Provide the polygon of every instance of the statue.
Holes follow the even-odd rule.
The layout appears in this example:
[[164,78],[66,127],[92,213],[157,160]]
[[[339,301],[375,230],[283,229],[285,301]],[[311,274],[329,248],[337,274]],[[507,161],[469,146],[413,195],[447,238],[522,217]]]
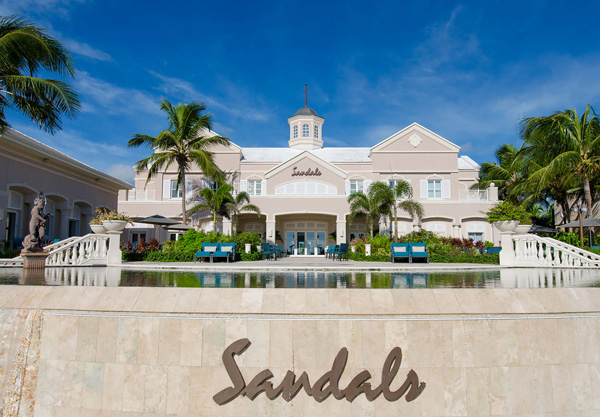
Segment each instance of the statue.
[[29,225],[29,230],[30,234],[26,236],[23,243],[23,247],[25,251],[38,252],[43,251],[42,242],[45,232],[45,224],[50,215],[44,213],[44,208],[46,200],[42,192],[39,195],[34,201],[34,205],[31,212],[31,219]]

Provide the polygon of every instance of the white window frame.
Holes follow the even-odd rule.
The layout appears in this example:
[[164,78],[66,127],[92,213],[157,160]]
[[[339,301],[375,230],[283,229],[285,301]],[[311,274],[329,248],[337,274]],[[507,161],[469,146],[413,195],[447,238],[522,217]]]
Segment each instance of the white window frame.
[[170,194],[169,194],[171,199],[178,199],[182,198],[182,189],[183,188],[179,187],[178,188],[177,179],[171,179],[170,182]]
[[[468,238],[473,239],[474,242],[483,241],[483,232],[479,231],[480,232],[468,232]],[[477,235],[479,236],[476,236]]]
[[442,180],[434,179],[432,180],[427,180],[427,184],[428,196],[429,199],[441,199],[442,197]]
[[349,183],[349,190],[351,195],[354,192],[363,192],[364,190],[364,180],[350,180]]
[[247,180],[247,191],[248,195],[254,196],[258,196],[262,195],[262,180]]
[[303,130],[302,136],[305,137],[309,137],[310,132],[309,125],[307,124],[303,124],[302,130]]

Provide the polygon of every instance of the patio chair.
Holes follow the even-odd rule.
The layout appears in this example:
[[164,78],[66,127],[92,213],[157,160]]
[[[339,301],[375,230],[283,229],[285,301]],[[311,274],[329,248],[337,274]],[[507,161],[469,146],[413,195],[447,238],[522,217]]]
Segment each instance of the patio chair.
[[416,243],[409,243],[410,256],[410,260],[411,264],[415,259],[425,259],[425,262],[428,263],[428,253],[426,247],[426,243],[424,242],[418,242]]
[[277,253],[273,245],[272,245],[268,243],[264,243],[261,245],[262,251],[262,258],[264,261],[265,255],[269,257],[268,258],[270,261],[272,257],[275,260],[277,260]]
[[219,257],[225,257],[227,261],[228,264],[231,258],[231,262],[235,262],[236,251],[235,250],[236,244],[234,243],[222,243],[218,245],[218,250],[212,254],[212,258]]
[[342,261],[341,260],[343,256],[347,261],[349,258],[348,250],[349,246],[348,244],[340,244],[337,248],[334,253],[334,259],[333,257],[334,261],[337,254],[338,260]]
[[485,248],[484,249],[484,253],[487,254],[499,254],[502,248],[500,247],[487,247]]
[[338,246],[336,245],[332,245],[328,246],[326,251],[325,254],[325,258],[333,258],[335,252],[338,248]]
[[393,264],[397,260],[406,259],[411,264],[411,260],[409,248],[409,243],[391,243],[391,261]]

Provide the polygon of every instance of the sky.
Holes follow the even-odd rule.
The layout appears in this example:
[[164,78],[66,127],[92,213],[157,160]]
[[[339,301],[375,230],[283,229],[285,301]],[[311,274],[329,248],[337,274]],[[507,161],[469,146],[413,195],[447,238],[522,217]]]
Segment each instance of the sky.
[[0,15],[17,14],[48,31],[71,51],[77,72],[70,82],[82,101],[78,117],[63,120],[63,130],[49,136],[17,112],[6,112],[10,126],[95,168],[132,183],[134,163],[151,153],[147,148],[127,148],[127,141],[136,133],[154,136],[168,127],[166,116],[159,108],[162,97],[174,103],[202,102],[212,116],[214,131],[242,147],[286,147],[289,136],[288,118],[304,105],[304,85],[308,83],[308,105],[324,117],[323,138],[326,147],[373,146],[415,121],[461,147],[460,155],[467,155],[479,163],[495,161],[494,153],[503,142],[520,146],[519,123],[525,117],[548,115],[572,107],[582,113],[587,104],[597,105],[600,97],[600,53],[598,45],[600,2],[524,0],[480,1],[311,1],[193,1],[161,2],[150,0],[0,0]]

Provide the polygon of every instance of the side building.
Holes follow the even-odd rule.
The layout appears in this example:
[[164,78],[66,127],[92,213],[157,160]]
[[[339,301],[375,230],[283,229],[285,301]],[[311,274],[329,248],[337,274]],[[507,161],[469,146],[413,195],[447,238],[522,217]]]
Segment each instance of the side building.
[[94,210],[99,207],[116,210],[119,190],[133,188],[129,184],[99,171],[13,129],[6,128],[0,136],[0,220],[0,241],[4,240],[12,247],[29,233],[28,226],[34,199],[43,191],[47,201],[45,212],[51,215],[46,225],[45,240],[63,239],[90,233],[89,223],[95,214]]
[[[499,238],[483,215],[498,199],[497,187],[475,192],[469,188],[478,180],[479,165],[467,156],[459,156],[459,147],[415,122],[372,147],[323,147],[323,119],[311,108],[303,107],[287,120],[291,130],[287,147],[271,148],[242,148],[234,144],[216,147],[211,150],[219,167],[226,172],[236,192],[245,191],[251,196],[251,202],[260,208],[262,214],[259,218],[255,213],[242,213],[237,224],[237,232],[249,231],[261,234],[266,241],[284,245],[290,253],[320,254],[327,244],[348,242],[369,232],[365,221],[348,222],[349,206],[347,199],[351,192],[365,190],[375,181],[390,183],[404,179],[412,185],[415,199],[423,205],[425,214],[421,226],[404,212],[399,214],[398,223],[399,235],[423,228],[445,236],[497,242]],[[173,166],[146,182],[147,172],[137,173],[134,189],[120,192],[119,209],[133,218],[140,218],[158,214],[175,219],[181,219],[181,191],[177,187],[177,175]],[[186,198],[188,208],[198,202],[200,188],[217,186],[196,167],[187,175]],[[129,229],[124,238],[132,240],[155,237],[153,227],[139,224]],[[208,213],[192,216],[192,226],[206,230],[212,229],[212,216]],[[230,219],[221,218],[217,228],[230,234],[232,226]],[[379,233],[393,233],[393,224],[389,220],[379,223]],[[174,239],[178,232],[161,230],[159,240]]]

